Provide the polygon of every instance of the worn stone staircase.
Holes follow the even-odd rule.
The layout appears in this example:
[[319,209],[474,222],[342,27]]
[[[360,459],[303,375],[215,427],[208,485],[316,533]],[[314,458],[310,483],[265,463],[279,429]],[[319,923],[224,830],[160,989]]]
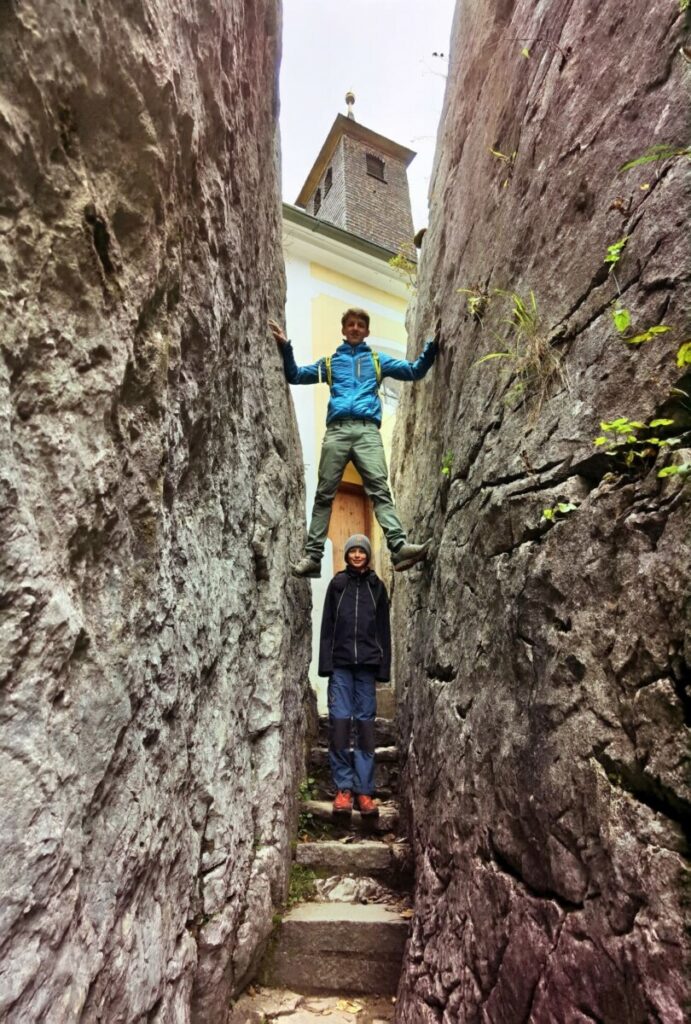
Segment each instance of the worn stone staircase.
[[279,920],[256,985],[250,987],[233,1008],[230,1024],[258,1024],[279,1019],[284,1024],[307,1024],[327,1017],[332,1024],[373,1024],[393,1019],[395,998],[411,913],[411,869],[408,845],[399,837],[398,790],[398,755],[391,719],[379,718],[375,722],[376,752],[376,794],[380,807],[379,818],[366,818],[354,810],[351,819],[333,818],[331,807],[333,797],[328,760],[328,718],[319,720],[319,735],[310,755],[308,799],[302,801],[299,832],[291,878],[291,907]]

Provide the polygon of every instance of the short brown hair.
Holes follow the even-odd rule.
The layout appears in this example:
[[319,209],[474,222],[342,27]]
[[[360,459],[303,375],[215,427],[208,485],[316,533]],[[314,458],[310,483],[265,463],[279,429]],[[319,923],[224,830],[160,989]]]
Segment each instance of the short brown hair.
[[370,316],[364,309],[358,308],[348,308],[343,314],[341,320],[341,326],[344,327],[346,322],[349,317],[353,316],[364,320],[369,330],[370,323]]

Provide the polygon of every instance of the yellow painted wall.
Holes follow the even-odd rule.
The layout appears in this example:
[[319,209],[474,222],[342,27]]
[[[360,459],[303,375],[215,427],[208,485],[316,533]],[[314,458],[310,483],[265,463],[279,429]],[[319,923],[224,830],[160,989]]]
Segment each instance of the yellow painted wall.
[[332,269],[324,267],[313,261],[310,265],[311,276],[359,296],[363,300],[360,304],[366,308],[368,300],[395,310],[402,314],[406,313],[407,304],[405,300]]

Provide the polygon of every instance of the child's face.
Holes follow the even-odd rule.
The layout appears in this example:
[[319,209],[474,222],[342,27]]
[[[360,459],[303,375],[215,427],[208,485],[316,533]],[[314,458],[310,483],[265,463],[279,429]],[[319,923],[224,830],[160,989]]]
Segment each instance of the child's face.
[[346,341],[352,345],[357,345],[370,335],[369,329],[366,322],[363,318],[354,316],[349,316],[346,320],[342,328],[343,336]]
[[346,559],[347,563],[358,571],[362,571],[367,566],[368,560],[368,556],[363,548],[357,546],[350,549],[347,554]]

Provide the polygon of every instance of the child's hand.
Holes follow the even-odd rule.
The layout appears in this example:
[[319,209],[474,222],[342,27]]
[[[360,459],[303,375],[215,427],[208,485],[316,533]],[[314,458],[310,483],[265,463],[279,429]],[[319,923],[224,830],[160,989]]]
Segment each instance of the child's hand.
[[436,327],[435,334],[433,339],[437,346],[438,352],[441,348],[441,335],[442,323],[441,318],[436,322]]
[[275,321],[270,319],[267,323],[276,342],[282,345],[287,343],[287,338],[279,324]]

